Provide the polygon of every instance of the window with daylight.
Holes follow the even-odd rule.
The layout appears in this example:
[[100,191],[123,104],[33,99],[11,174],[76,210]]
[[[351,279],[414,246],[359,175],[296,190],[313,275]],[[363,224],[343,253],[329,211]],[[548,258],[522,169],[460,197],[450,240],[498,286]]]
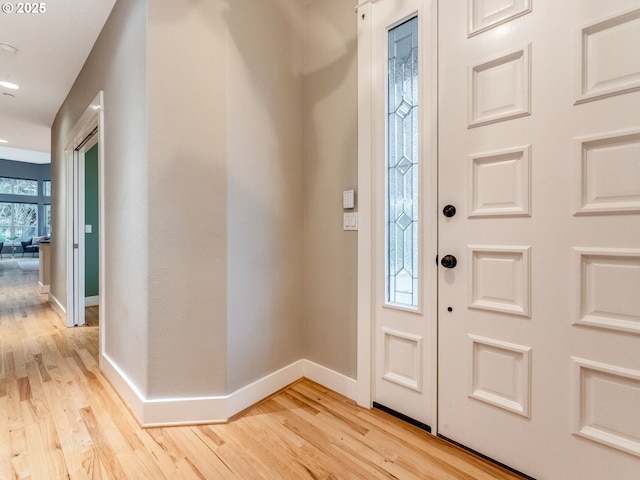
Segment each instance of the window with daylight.
[[38,195],[38,180],[19,179],[0,177],[0,194],[6,194],[23,195],[34,196]]
[[418,91],[418,19],[415,17],[389,31],[388,42],[387,115],[386,188],[386,269],[387,277],[386,300],[388,304],[417,309],[419,298],[418,272],[419,258],[419,198]]
[[27,240],[37,235],[38,215],[38,205],[26,203],[14,203],[2,202],[0,205],[0,241],[14,241]]
[[45,223],[45,236],[50,236],[51,234],[51,205],[47,204],[44,205]]
[[51,182],[50,180],[47,180],[43,181],[43,196],[48,197],[52,196],[51,195]]

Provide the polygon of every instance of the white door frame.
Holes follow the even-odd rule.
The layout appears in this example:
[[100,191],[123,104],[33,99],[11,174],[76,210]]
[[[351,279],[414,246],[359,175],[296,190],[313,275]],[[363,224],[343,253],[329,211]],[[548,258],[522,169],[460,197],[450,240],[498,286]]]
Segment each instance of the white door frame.
[[[104,130],[103,94],[101,90],[84,112],[66,137],[65,159],[66,177],[67,186],[66,191],[66,274],[67,286],[66,323],[68,327],[81,325],[85,324],[84,313],[84,197],[84,164],[83,160],[84,152],[79,148],[97,127],[99,174],[99,194],[100,216],[99,220],[100,294],[100,315],[104,318],[104,252],[104,203],[102,199],[103,186]],[[103,322],[100,321],[100,338],[102,338]]]
[[[375,75],[373,57],[374,36],[372,20],[372,7],[379,0],[362,0],[357,8],[358,34],[358,187],[359,202],[358,215],[359,232],[358,237],[357,338],[357,381],[356,400],[359,405],[370,408],[373,402],[373,390],[375,385],[374,370],[375,338],[373,324],[374,279],[375,263],[373,243],[375,233],[373,229],[373,208],[374,203],[373,178],[374,109]],[[434,169],[437,168],[437,89],[437,75],[434,76],[429,88],[425,88],[427,104],[433,105],[423,117],[427,122],[425,136],[430,142],[424,153],[434,159]],[[424,71],[437,72],[437,1],[433,0],[430,6],[431,10],[427,12],[431,19],[430,34],[423,48],[431,49],[426,56],[430,61]],[[432,431],[437,433],[437,373],[434,372],[432,385],[427,386],[431,392],[433,411]],[[437,365],[437,318],[432,323],[432,343],[427,347],[433,357],[432,365]],[[432,175],[433,181],[424,187],[437,191],[437,175]],[[428,232],[428,241],[437,241],[437,232]],[[428,295],[429,300],[437,301],[437,296]]]
[[373,350],[372,305],[373,294],[372,289],[373,254],[372,249],[372,208],[373,202],[372,183],[373,179],[371,162],[372,158],[372,127],[373,123],[372,108],[373,77],[372,58],[373,35],[371,17],[371,1],[364,1],[357,9],[358,33],[357,45],[358,57],[358,208],[358,218],[359,230],[358,234],[357,283],[357,384],[356,401],[360,405],[369,409],[372,405],[372,391],[373,383],[372,367],[373,363],[372,354]]

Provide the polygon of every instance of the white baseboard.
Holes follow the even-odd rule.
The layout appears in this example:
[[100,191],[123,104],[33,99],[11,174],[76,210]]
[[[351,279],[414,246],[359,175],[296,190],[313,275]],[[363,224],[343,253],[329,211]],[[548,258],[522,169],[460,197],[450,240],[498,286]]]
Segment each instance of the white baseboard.
[[56,297],[49,292],[48,299],[49,301],[52,305],[58,312],[63,318],[66,323],[66,310]]
[[100,297],[99,296],[95,296],[85,297],[84,303],[85,307],[98,306]]
[[299,360],[248,385],[228,395],[193,398],[174,398],[155,400],[146,400],[124,373],[106,356],[101,356],[100,364],[104,375],[111,383],[142,427],[172,426],[227,422],[230,418],[301,378],[306,377],[351,399],[355,399],[356,381],[350,378],[308,360]]
[[50,291],[50,286],[48,285],[44,285],[42,282],[38,281],[38,287],[39,293],[44,294],[48,294]]
[[357,380],[346,376],[309,360],[304,360],[304,377],[324,386],[350,399],[355,401],[357,394]]
[[304,360],[299,360],[256,381],[232,393],[228,397],[227,419],[239,413],[294,382],[298,380],[304,376]]
[[101,354],[99,360],[99,365],[102,373],[114,388],[127,407],[141,425],[144,417],[144,401],[143,397],[134,385],[122,371],[108,356]]

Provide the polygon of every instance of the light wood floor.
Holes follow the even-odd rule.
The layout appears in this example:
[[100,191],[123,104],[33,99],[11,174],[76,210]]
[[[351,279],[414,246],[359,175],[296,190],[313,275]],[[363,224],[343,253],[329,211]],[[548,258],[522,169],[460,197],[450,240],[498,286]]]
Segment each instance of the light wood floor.
[[64,479],[362,479],[434,479],[439,480],[470,479],[514,479],[518,477],[381,412],[358,407],[352,402],[308,380],[298,382],[225,425],[141,429],[97,368],[98,327],[65,328],[56,313],[36,290],[37,272],[23,272],[14,261],[0,259],[0,480],[18,479],[41,480]]
[[85,307],[85,325],[95,327],[99,326],[99,307],[97,306]]

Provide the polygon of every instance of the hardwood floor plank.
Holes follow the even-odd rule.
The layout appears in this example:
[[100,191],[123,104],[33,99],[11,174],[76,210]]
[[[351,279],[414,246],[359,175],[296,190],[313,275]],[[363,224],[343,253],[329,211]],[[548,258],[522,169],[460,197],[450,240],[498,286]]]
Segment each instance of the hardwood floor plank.
[[102,478],[95,475],[100,473],[99,461],[96,472],[96,464],[93,460],[97,459],[92,440],[79,413],[81,408],[87,405],[85,401],[80,405],[76,403],[76,398],[73,394],[73,389],[69,388],[70,383],[67,379],[71,377],[65,374],[62,368],[56,368],[56,375],[52,375],[52,381],[46,383],[43,387],[51,409],[51,413],[58,435],[61,451],[64,457],[70,478]]
[[3,356],[5,360],[3,365],[4,367],[2,374],[4,378],[16,378],[15,369],[15,362],[12,350],[5,351]]
[[29,456],[30,471],[33,478],[66,478],[68,475],[65,462],[57,439],[57,433],[50,416],[44,415],[38,416],[38,422],[25,427],[25,434]]
[[239,422],[239,426],[246,437],[251,437],[256,444],[253,449],[261,462],[275,467],[279,474],[278,478],[294,478],[305,479],[324,478],[326,474],[325,470],[315,462],[308,462],[307,450],[296,448],[284,440],[279,428],[274,425],[269,425],[264,429],[260,428],[260,422]]
[[[322,479],[331,478],[332,468],[338,468],[338,465],[325,455],[320,450],[306,442],[299,436],[294,433],[272,415],[256,413],[258,414],[247,414],[247,421],[252,427],[252,431],[256,432],[264,443],[272,443],[277,452],[281,452],[291,459],[286,463],[295,462],[303,478],[313,478]],[[347,476],[345,471],[345,478],[353,478]]]
[[326,478],[333,478],[336,472],[340,472],[339,478],[344,479],[366,479],[370,478],[367,474],[359,469],[354,467],[349,463],[345,463],[339,455],[335,455],[332,449],[328,449],[320,448],[308,442],[295,432],[289,425],[288,420],[290,413],[284,408],[271,401],[270,401],[257,408],[259,412],[264,413],[265,417],[277,422],[279,426],[277,432],[280,437],[287,438],[290,444],[298,446],[304,453],[305,457],[313,461],[322,464],[331,474]]
[[298,402],[293,400],[285,392],[272,400],[292,413],[285,421],[285,425],[309,443],[320,449],[326,454],[332,456],[347,468],[362,471],[366,478],[394,478],[378,465],[378,457],[370,458],[366,447],[359,451],[355,451],[350,447],[346,437],[337,433],[326,424],[319,428],[314,421],[315,413],[311,407],[303,406]]
[[0,479],[7,479],[11,478],[11,459],[10,436],[9,422],[8,413],[9,407],[8,403],[10,399],[5,395],[0,398]]
[[176,473],[176,476],[172,477],[172,480],[179,480],[183,479],[196,480],[208,480],[201,474],[187,457],[180,459],[176,466],[178,469]]
[[[102,430],[95,416],[91,407],[85,407],[80,409],[80,414],[90,436],[97,453],[97,461],[105,466],[105,470],[110,478],[118,479],[123,478],[128,478],[119,460],[119,456],[117,451],[113,450],[109,439]],[[95,460],[91,463],[95,464]]]
[[169,434],[185,453],[184,458],[193,469],[196,472],[205,479],[212,478],[218,478],[228,480],[236,480],[238,477],[230,470],[229,466],[224,462],[205,444],[200,441],[191,428],[181,428],[179,429],[171,429]]
[[31,473],[29,463],[27,442],[24,427],[20,425],[9,429],[9,433],[11,452],[11,466],[12,476],[9,478],[30,478]]
[[97,306],[85,307],[85,321],[88,326],[99,326],[99,307]]
[[31,397],[31,386],[28,377],[25,376],[17,379],[18,388],[20,401],[28,401]]
[[195,435],[213,451],[215,451],[216,455],[233,471],[238,478],[250,478],[257,479],[262,478],[251,464],[246,455],[232,445],[226,442],[216,434],[214,430],[208,426],[198,426],[193,428]]

